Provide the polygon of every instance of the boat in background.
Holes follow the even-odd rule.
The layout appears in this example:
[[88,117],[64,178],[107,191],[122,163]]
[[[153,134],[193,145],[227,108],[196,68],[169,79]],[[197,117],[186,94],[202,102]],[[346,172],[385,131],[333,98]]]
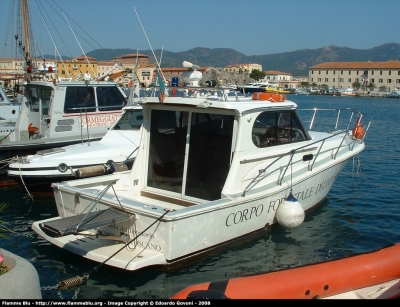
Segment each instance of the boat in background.
[[390,93],[385,96],[387,98],[400,98],[400,93],[396,91],[394,91]]
[[354,89],[350,88],[346,88],[345,90],[340,92],[340,95],[343,96],[349,96],[353,97],[357,96],[356,91]]
[[221,85],[220,88],[224,90],[235,91],[237,90],[237,86],[231,83],[227,83],[226,85]]
[[20,95],[16,98],[12,100],[7,96],[5,91],[4,91],[3,87],[0,86],[0,117],[1,119],[10,121],[14,122],[16,121],[18,116],[21,103],[20,99],[23,97]]
[[[21,40],[19,51],[24,58],[24,67],[21,71],[19,86],[23,86],[23,93],[14,130],[2,139],[0,145],[0,175],[7,175],[7,164],[16,156],[24,156],[36,153],[37,151],[79,143],[88,143],[101,139],[122,113],[122,109],[127,103],[127,97],[117,83],[92,79],[89,73],[83,73],[74,81],[64,80],[55,74],[56,70],[46,64],[44,59],[42,65],[32,59],[33,46],[31,36],[30,22],[23,22],[22,36],[17,39]],[[21,14],[21,20],[30,21],[28,1],[20,1],[17,12]],[[22,39],[25,43],[22,47]]]
[[[24,94],[18,118],[15,124],[15,129],[3,139],[0,145],[0,174],[5,175],[7,170],[6,166],[14,157],[34,154],[38,151],[51,148],[95,141],[101,139],[122,113],[122,108],[127,104],[127,98],[119,85],[113,82],[107,82],[89,81],[90,77],[81,81],[62,81],[54,80],[51,74],[36,75],[36,79],[23,84],[24,88]],[[32,78],[28,74],[25,78]]]
[[400,243],[374,251],[357,254],[353,256],[271,272],[219,281],[203,283],[190,286],[173,295],[170,299],[200,299],[204,300],[209,299],[391,299],[400,298]]
[[2,141],[2,140],[6,139],[15,129],[15,122],[11,120],[1,117],[0,118],[0,145]]
[[248,93],[261,92],[265,92],[266,88],[270,87],[272,85],[268,82],[249,82],[242,86],[237,86],[235,90],[246,94]]
[[15,157],[9,165],[8,170],[8,177],[19,183],[24,185],[32,192],[39,192],[51,191],[51,183],[64,181],[94,176],[123,171],[130,170],[135,159],[138,146],[140,142],[140,130],[143,118],[141,106],[130,106],[125,108],[121,116],[100,141],[66,146],[39,151],[34,155]]
[[294,93],[297,95],[309,95],[309,92],[305,90],[301,89],[296,89],[296,91]]
[[[86,178],[52,184],[58,216],[35,221],[31,228],[47,241],[61,248],[93,261],[130,271],[153,266],[175,267],[263,234],[276,223],[286,228],[296,228],[302,224],[306,214],[324,201],[337,177],[347,162],[357,157],[365,148],[364,139],[370,125],[368,118],[353,109],[306,109],[309,118],[321,118],[321,123],[312,119],[308,130],[300,118],[296,103],[283,99],[271,101],[262,97],[279,94],[257,93],[250,97],[230,95],[223,89],[216,95],[202,95],[199,88],[193,95],[181,97],[140,97],[138,102],[143,108],[143,122],[140,146],[131,171]],[[356,117],[358,121],[354,131],[349,126]],[[160,93],[166,88],[160,82]]]
[[281,87],[266,87],[265,90],[265,92],[269,93],[282,94],[289,94],[292,92],[288,89],[284,89]]

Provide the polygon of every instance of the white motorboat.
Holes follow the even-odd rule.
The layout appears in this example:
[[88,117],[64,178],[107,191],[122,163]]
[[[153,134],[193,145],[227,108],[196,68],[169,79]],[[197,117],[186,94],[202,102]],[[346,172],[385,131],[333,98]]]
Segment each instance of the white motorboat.
[[0,116],[0,144],[2,140],[8,137],[15,129],[15,122],[11,120],[4,118]]
[[17,99],[10,100],[3,88],[0,85],[0,118],[4,119],[5,120],[14,122],[16,121],[18,116],[19,110],[21,104],[19,100]]
[[298,95],[307,95],[309,94],[306,90],[302,89],[296,89],[295,94]]
[[[277,222],[285,228],[299,228],[304,221],[305,213],[314,208],[326,198],[337,176],[349,160],[358,157],[365,147],[364,139],[371,124],[363,114],[351,109],[342,110],[312,109],[310,126],[307,130],[300,118],[296,103],[286,100],[279,102],[257,99],[257,93],[250,97],[229,96],[222,90],[219,96],[193,95],[189,97],[141,97],[139,101],[143,109],[143,121],[141,143],[132,169],[128,171],[52,184],[58,215],[32,223],[32,229],[46,240],[66,250],[96,262],[132,271],[151,266],[173,266],[234,244],[240,244],[244,239],[262,234]],[[317,125],[315,118],[323,119],[323,124],[331,124],[324,132],[313,130]],[[333,111],[332,118],[317,112],[328,113]]]
[[248,93],[261,92],[265,92],[267,88],[271,87],[271,84],[268,82],[249,82],[251,83],[247,83],[242,86],[237,86],[235,90],[243,93],[243,92],[247,94]]
[[[122,113],[122,109],[127,103],[127,97],[117,83],[92,79],[89,73],[80,72],[84,80],[66,81],[57,76],[56,69],[51,68],[54,63],[46,65],[44,59],[42,65],[32,60],[30,51],[33,51],[32,45],[30,23],[23,23],[23,35],[19,39],[26,43],[19,49],[24,58],[24,67],[19,77],[22,82],[18,84],[23,87],[23,94],[16,121],[14,130],[0,141],[0,175],[7,175],[7,165],[14,157],[34,154],[38,151],[56,147],[100,140],[119,117]],[[22,20],[30,20],[28,5],[28,1],[20,1],[17,11],[21,14]]]
[[220,86],[221,89],[226,90],[233,91],[237,90],[237,86],[233,84],[229,83],[228,84]]
[[346,96],[355,97],[357,94],[355,90],[351,88],[347,88],[339,94],[342,96]]
[[45,75],[38,75],[39,80],[31,81],[24,83],[24,94],[14,131],[3,138],[0,147],[0,165],[2,174],[6,173],[6,166],[13,157],[34,154],[40,150],[79,143],[90,142],[101,139],[122,113],[122,108],[126,105],[127,97],[119,86],[114,82],[84,81],[57,81]]
[[17,157],[9,164],[8,173],[8,177],[19,183],[27,186],[30,191],[45,191],[51,189],[51,183],[116,172],[130,169],[136,155],[136,151],[140,142],[140,130],[143,118],[141,106],[130,106],[124,108],[124,112],[119,119],[110,129],[101,140],[90,143],[76,144],[63,147],[53,148],[40,151],[33,155]]

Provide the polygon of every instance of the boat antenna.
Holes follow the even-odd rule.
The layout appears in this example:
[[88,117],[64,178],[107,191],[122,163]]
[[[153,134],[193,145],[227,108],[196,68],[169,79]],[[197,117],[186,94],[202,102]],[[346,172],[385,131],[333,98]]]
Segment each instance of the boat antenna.
[[132,85],[130,88],[128,99],[128,104],[133,104],[135,96],[135,93],[138,98],[140,97],[139,86],[139,82],[137,74],[138,66],[138,55],[139,49],[137,49],[136,63],[135,66],[132,76]]
[[83,54],[92,71],[93,75],[94,76],[95,76],[96,81],[97,79],[96,73],[95,73],[93,68],[88,59],[79,42],[73,30],[64,13],[65,12],[62,12],[65,19],[67,23],[70,28],[70,29],[74,36]]
[[153,56],[154,57],[157,64],[158,71],[160,72],[165,82],[165,78],[163,74],[160,66],[161,62],[161,59],[158,61],[153,49],[146,33],[139,16],[136,10],[135,6],[133,6],[134,9],[137,16],[139,22],[145,35],[147,41],[149,45],[152,52]]
[[[39,9],[41,13],[41,17],[44,23],[50,37],[52,41],[59,58],[60,58],[62,65],[64,68],[66,67],[63,60],[61,55],[59,51],[52,35],[45,20],[39,6]],[[66,70],[65,70],[68,76],[68,78],[70,78],[69,71],[67,68]]]
[[43,70],[45,71],[46,70],[45,59],[38,44],[37,45],[39,52],[41,55],[43,62]]

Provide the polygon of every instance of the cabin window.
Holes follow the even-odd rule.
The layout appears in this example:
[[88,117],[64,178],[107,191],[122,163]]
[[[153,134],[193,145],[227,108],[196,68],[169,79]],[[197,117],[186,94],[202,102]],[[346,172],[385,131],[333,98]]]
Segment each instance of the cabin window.
[[143,122],[143,116],[142,109],[135,109],[133,110],[127,110],[120,118],[113,127],[112,130],[139,130]]
[[297,114],[295,111],[266,111],[259,114],[254,123],[252,131],[252,139],[255,146],[260,147],[274,146],[284,144],[303,141],[307,139],[307,134],[302,126]]
[[210,113],[192,112],[184,112],[152,110],[150,129],[149,160],[146,186],[172,192],[178,193],[182,196],[211,200],[220,199],[222,190],[229,170],[230,163],[234,116]]
[[95,95],[95,91],[93,87],[86,86],[84,87],[76,87],[70,86],[66,88],[66,93],[64,107],[64,112],[67,113],[92,112],[96,112],[96,100],[100,111],[120,110],[126,103],[125,97],[122,94],[117,87],[96,87],[96,97]]
[[42,89],[41,92],[41,97],[42,105],[41,103],[42,113],[40,114],[45,115],[49,115],[49,110],[50,106],[51,96],[52,90],[48,89]]
[[39,92],[38,88],[34,87],[30,87],[29,90],[29,97],[30,111],[33,112],[39,112]]
[[126,104],[126,100],[124,96],[122,94],[117,87],[97,87],[96,90],[97,97],[98,101],[99,111],[121,110],[120,109]]
[[66,92],[64,108],[64,112],[67,113],[91,112],[95,112],[96,110],[94,91],[93,87],[87,87],[89,86],[81,87],[71,87],[66,87]]

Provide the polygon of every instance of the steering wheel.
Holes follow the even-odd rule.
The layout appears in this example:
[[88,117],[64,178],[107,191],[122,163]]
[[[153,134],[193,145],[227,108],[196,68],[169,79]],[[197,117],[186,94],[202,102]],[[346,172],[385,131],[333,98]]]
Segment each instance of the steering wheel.
[[275,137],[271,137],[270,135],[266,134],[263,136],[262,137],[260,141],[260,144],[264,146],[268,146],[271,143],[275,143],[276,141]]

